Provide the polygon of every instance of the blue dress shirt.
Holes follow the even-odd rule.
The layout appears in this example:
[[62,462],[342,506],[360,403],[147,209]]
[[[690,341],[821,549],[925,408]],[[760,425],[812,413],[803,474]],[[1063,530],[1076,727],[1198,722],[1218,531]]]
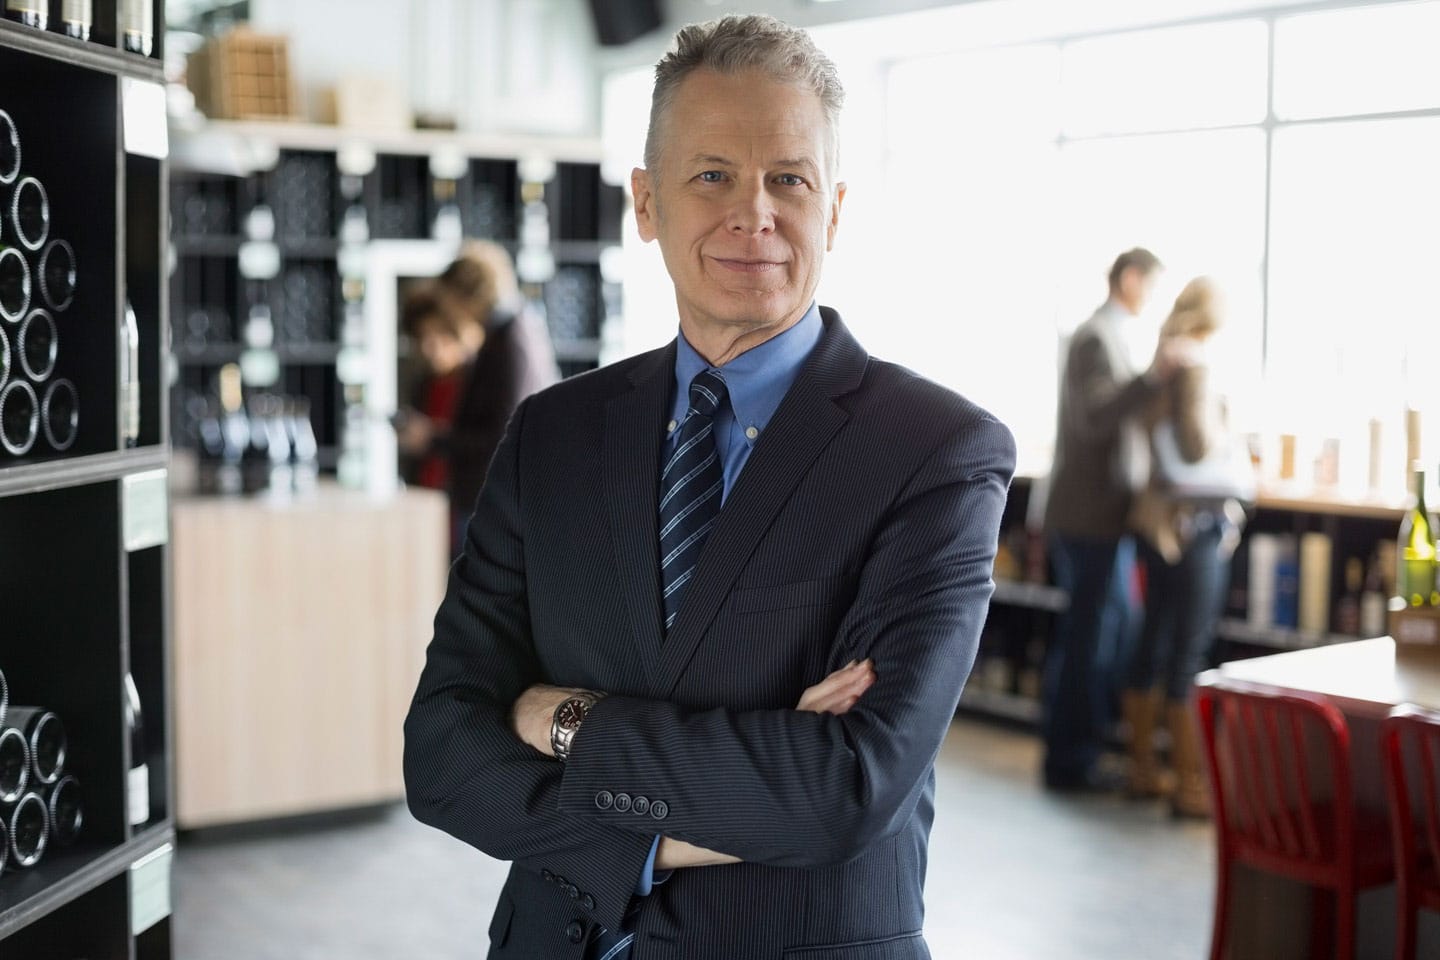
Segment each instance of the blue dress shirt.
[[[714,416],[714,435],[723,470],[722,500],[729,495],[750,454],[823,332],[823,325],[817,305],[813,302],[801,320],[784,332],[736,357],[719,369],[727,384],[729,401]],[[689,384],[695,376],[711,366],[687,341],[682,333],[677,339],[676,376],[671,420],[667,428],[666,453],[670,453],[674,434],[688,409]]]

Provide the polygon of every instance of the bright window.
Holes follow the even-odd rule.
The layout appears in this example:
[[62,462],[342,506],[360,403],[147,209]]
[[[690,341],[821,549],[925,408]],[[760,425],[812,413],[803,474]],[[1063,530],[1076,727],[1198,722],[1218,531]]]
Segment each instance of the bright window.
[[1073,137],[1257,123],[1265,117],[1267,27],[1263,22],[1246,20],[1218,24],[1129,33],[1067,43],[1063,52],[1063,103],[1064,133]]
[[1440,3],[1429,2],[1343,9],[1280,19],[1275,26],[1275,110],[1281,119],[1299,119],[1440,107]]
[[1400,409],[1407,365],[1416,376],[1412,388],[1434,387],[1433,337],[1440,323],[1435,305],[1434,276],[1440,254],[1440,117],[1305,125],[1281,129],[1275,133],[1268,366],[1273,376],[1289,382],[1302,404],[1324,403],[1326,387],[1337,382],[1368,387],[1350,392],[1349,402],[1366,415]]

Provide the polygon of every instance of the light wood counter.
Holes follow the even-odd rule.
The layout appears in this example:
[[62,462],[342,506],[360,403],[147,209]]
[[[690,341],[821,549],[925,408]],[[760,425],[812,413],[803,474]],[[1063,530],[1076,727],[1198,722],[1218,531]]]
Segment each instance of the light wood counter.
[[448,506],[442,493],[411,489],[382,500],[324,484],[314,496],[291,500],[194,498],[175,500],[172,513],[177,824],[189,828],[392,801],[402,797],[402,723],[419,675],[448,566]]

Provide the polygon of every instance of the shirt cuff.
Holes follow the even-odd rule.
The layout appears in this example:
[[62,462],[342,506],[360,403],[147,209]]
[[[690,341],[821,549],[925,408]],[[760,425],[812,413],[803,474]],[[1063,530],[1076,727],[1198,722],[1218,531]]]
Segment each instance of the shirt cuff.
[[649,854],[644,864],[635,889],[635,895],[643,897],[650,894],[656,881],[654,874],[654,870],[660,837],[657,833],[652,843]]
[[666,883],[674,871],[670,870],[655,872],[655,861],[661,836],[657,834],[652,843],[649,855],[642,869],[641,875],[635,889],[635,896],[649,896],[654,887]]

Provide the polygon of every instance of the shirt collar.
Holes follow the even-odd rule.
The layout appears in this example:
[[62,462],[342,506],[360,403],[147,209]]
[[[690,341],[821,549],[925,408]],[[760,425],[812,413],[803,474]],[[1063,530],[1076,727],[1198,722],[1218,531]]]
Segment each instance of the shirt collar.
[[[789,329],[736,357],[720,368],[727,384],[730,406],[736,421],[752,444],[758,439],[823,333],[824,327],[817,304],[813,302],[804,316]],[[672,409],[674,422],[678,424],[687,412],[689,385],[694,377],[710,366],[688,342],[682,331],[677,340],[675,401]],[[755,436],[750,435],[750,427],[755,428]]]

